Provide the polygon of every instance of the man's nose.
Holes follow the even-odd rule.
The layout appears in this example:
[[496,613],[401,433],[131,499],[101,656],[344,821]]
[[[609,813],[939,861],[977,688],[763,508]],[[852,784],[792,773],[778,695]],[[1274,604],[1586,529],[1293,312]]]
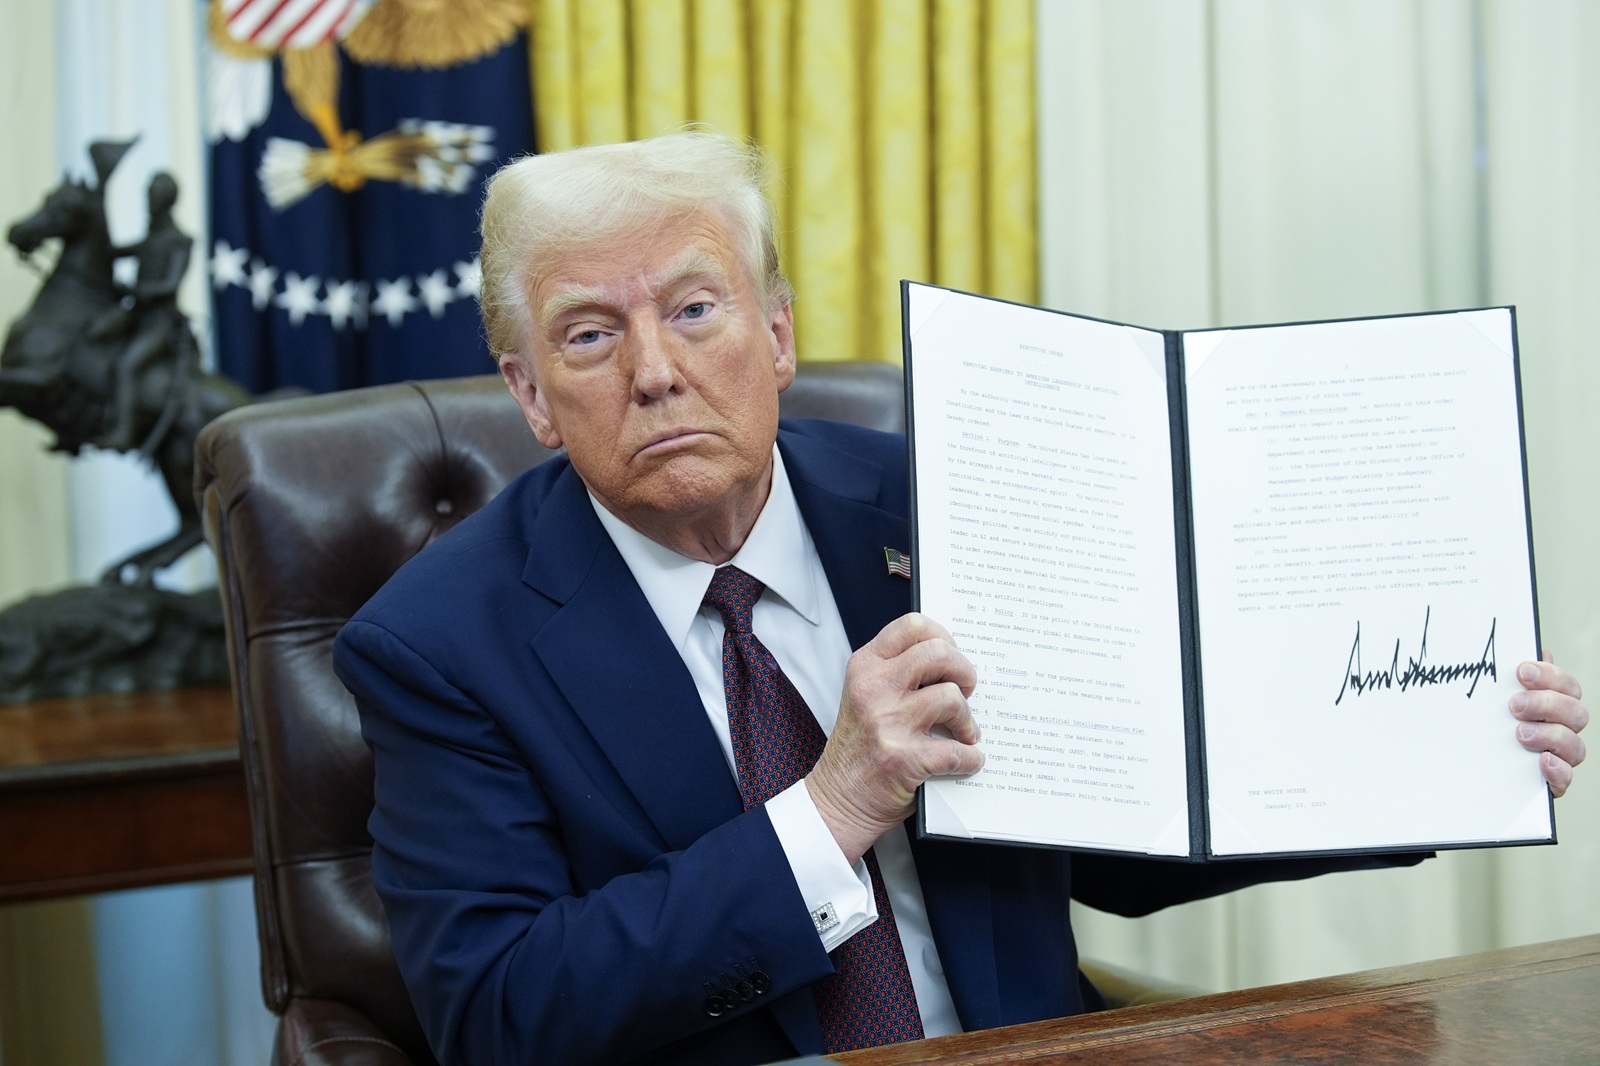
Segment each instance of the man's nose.
[[677,365],[678,347],[669,329],[658,321],[639,324],[630,330],[627,343],[634,398],[636,402],[646,402],[662,398],[672,392],[682,382]]

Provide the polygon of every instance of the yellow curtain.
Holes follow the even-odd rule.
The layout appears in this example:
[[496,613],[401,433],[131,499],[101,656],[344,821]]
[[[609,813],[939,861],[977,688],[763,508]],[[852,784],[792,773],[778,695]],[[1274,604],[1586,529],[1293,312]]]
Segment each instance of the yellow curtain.
[[802,359],[900,359],[899,279],[910,278],[1031,303],[1036,299],[1033,0],[533,0],[530,41],[537,134],[540,150],[639,138],[697,122],[760,144],[776,164],[777,181],[770,191],[778,212],[784,267],[797,292],[796,333]]

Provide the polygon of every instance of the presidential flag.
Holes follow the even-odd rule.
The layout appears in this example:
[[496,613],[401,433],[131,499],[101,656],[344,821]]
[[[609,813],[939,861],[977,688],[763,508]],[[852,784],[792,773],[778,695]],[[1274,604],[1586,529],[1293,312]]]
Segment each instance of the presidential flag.
[[446,4],[417,4],[402,0],[211,0],[208,31],[207,122],[211,151],[211,274],[218,369],[256,393],[290,385],[324,391],[392,381],[493,372],[478,316],[477,220],[484,181],[502,162],[533,150],[533,127],[526,40],[527,0],[453,0]]

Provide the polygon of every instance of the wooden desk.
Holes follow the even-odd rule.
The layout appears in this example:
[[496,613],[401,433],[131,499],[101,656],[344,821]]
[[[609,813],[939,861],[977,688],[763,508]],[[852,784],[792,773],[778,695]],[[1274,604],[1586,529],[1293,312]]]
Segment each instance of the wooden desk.
[[1293,1062],[1402,1063],[1596,1063],[1600,1052],[1600,935],[1476,955],[998,1029],[846,1054],[835,1058],[852,1066],[907,1066],[911,1064],[1128,1063],[1216,1064]]
[[0,706],[0,903],[244,874],[251,871],[251,837],[231,698],[226,687],[61,699]]

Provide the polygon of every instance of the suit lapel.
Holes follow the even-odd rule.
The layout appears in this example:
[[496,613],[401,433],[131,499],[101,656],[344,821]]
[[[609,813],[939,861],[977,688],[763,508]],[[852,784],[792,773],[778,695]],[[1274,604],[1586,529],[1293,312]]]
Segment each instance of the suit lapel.
[[818,551],[852,648],[859,648],[873,638],[882,627],[909,609],[909,582],[887,572],[883,548],[909,549],[909,535],[907,519],[882,507],[884,469],[809,437],[780,431],[779,443],[800,511]]
[[[595,516],[580,478],[568,467],[533,521],[530,555],[522,578],[529,586],[563,606],[532,639],[533,650],[662,837],[668,850],[679,850],[743,811],[742,802],[690,675],[614,545]],[[596,639],[596,634],[616,634],[615,640]]]
[[[883,548],[910,549],[909,525],[905,517],[883,507],[880,502],[888,495],[884,469],[808,437],[780,432],[779,442],[799,506],[818,551],[853,649],[870,641],[884,625],[910,610],[910,582],[888,572]],[[960,1020],[967,1030],[997,1025],[1000,1018],[990,864],[976,860],[970,847],[941,840],[919,840],[912,820],[906,824],[933,935]]]

